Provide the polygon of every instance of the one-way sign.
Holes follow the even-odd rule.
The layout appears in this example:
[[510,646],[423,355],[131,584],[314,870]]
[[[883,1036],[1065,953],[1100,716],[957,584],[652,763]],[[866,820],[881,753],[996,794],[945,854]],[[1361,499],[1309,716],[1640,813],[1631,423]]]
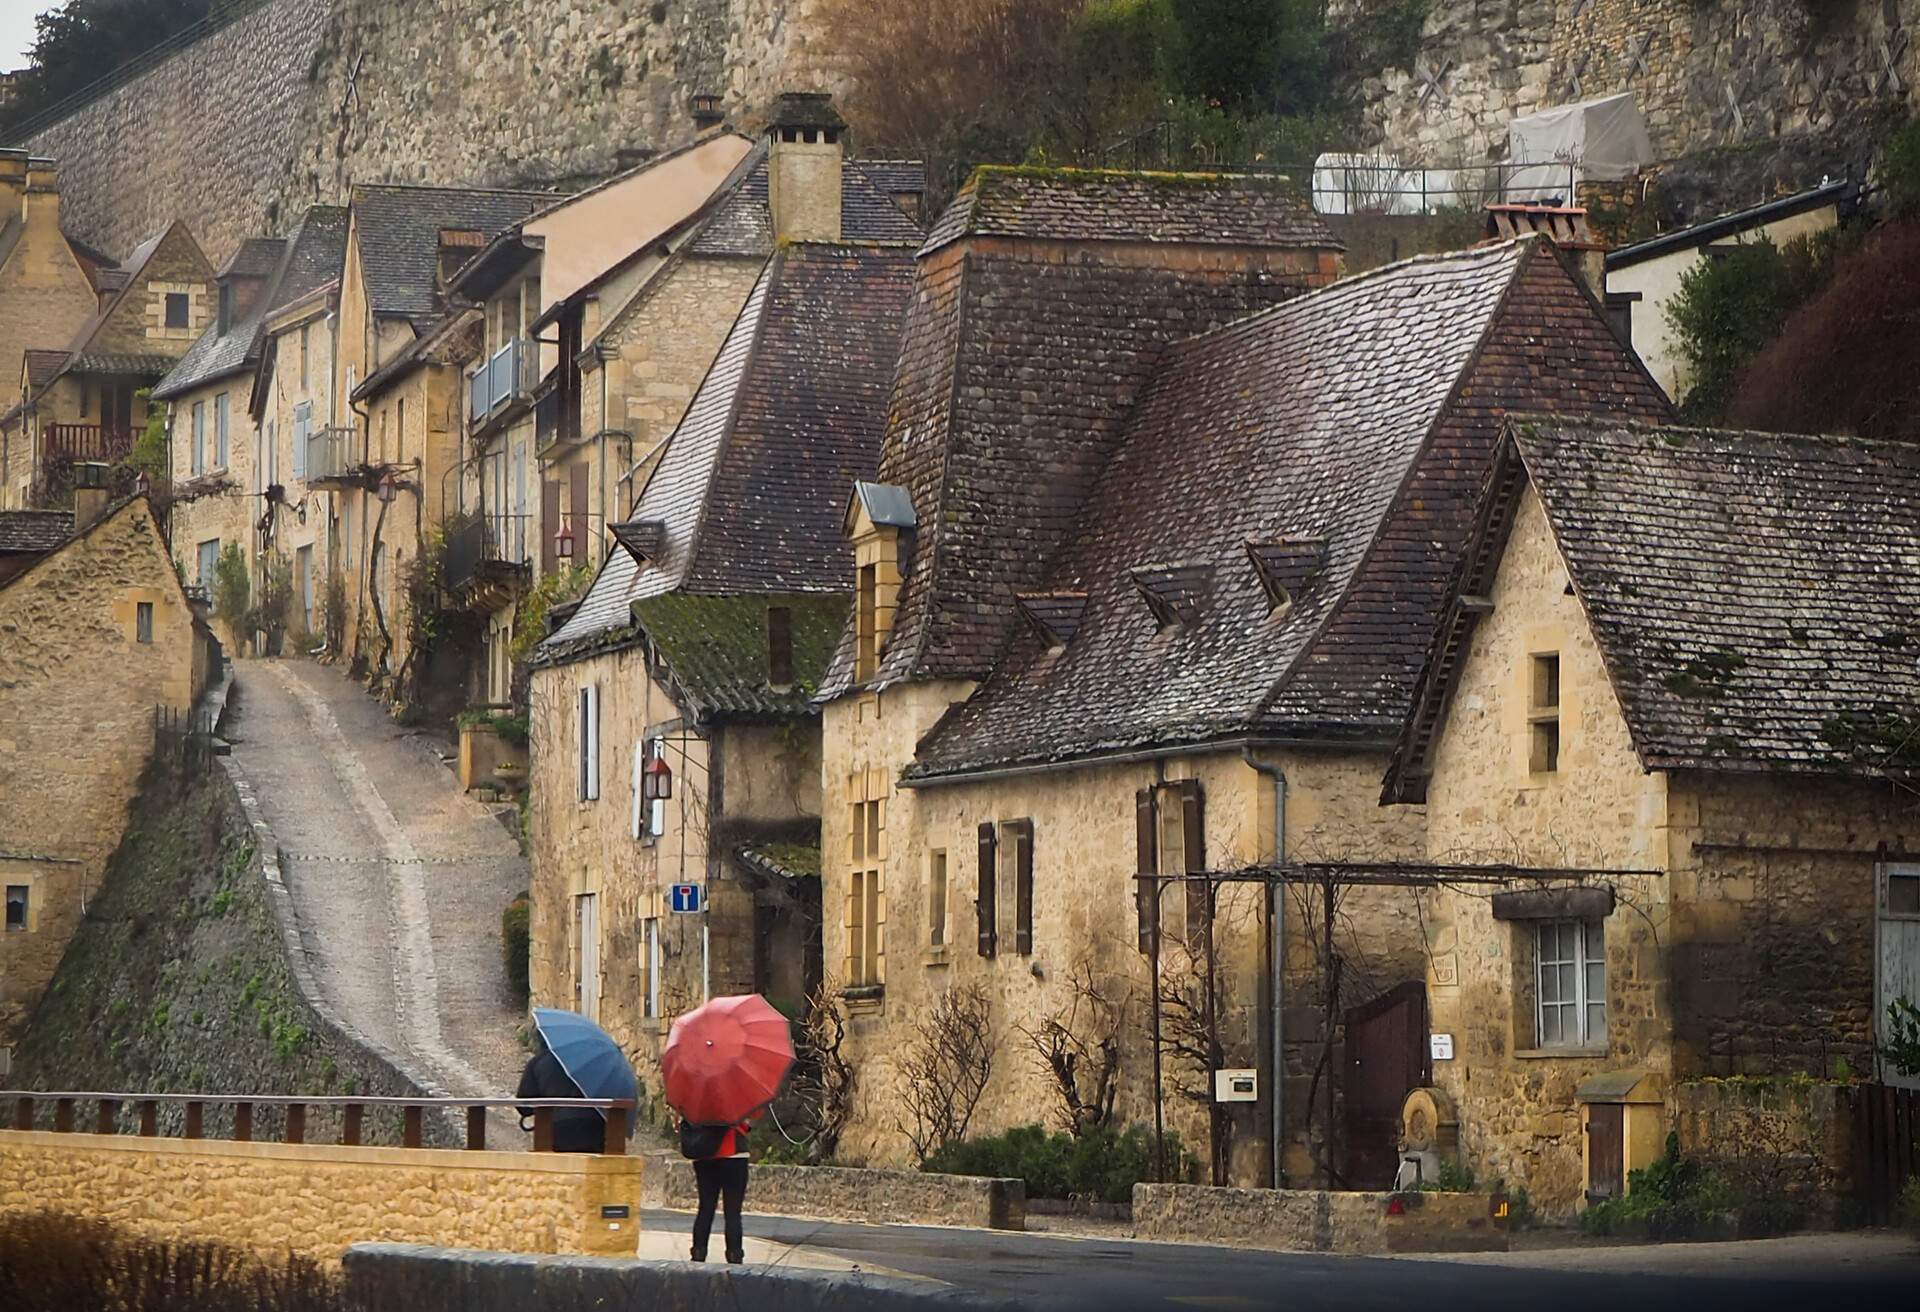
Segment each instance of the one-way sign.
[[703,910],[702,885],[693,883],[684,883],[671,885],[671,911],[677,913],[699,913]]

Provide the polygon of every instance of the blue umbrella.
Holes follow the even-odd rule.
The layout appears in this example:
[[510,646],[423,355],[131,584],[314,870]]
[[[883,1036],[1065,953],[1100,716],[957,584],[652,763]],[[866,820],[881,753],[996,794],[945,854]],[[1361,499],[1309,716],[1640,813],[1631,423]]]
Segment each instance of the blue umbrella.
[[631,1065],[615,1041],[598,1024],[575,1012],[546,1008],[534,1008],[532,1015],[541,1038],[585,1098],[639,1100],[638,1082]]

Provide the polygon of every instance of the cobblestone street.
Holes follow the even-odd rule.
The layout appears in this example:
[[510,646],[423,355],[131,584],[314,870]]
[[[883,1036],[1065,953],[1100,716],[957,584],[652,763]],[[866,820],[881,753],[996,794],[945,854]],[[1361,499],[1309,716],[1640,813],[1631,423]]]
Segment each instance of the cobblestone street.
[[[459,792],[455,778],[417,732],[396,725],[377,702],[332,667],[301,661],[236,661],[234,709],[227,720],[234,753],[282,850],[285,875],[315,979],[338,1015],[429,1091],[454,1096],[511,1095],[525,1054],[517,1036],[524,1016],[507,991],[500,952],[499,915],[513,896],[528,886],[528,867],[511,836],[483,807]],[[489,1126],[490,1146],[512,1146],[523,1139],[511,1117],[496,1114]]]

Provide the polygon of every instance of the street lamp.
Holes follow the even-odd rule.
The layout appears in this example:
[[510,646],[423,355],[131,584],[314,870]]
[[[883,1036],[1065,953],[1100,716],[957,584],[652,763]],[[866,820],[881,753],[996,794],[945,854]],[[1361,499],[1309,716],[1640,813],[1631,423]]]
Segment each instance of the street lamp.
[[555,536],[555,547],[556,555],[559,559],[569,561],[574,557],[575,539],[571,526],[563,526]]
[[388,471],[382,478],[377,487],[377,496],[382,503],[389,504],[394,500],[397,490],[397,482],[392,473]]
[[642,797],[645,802],[665,801],[671,798],[673,777],[671,768],[662,757],[656,756],[643,767]]

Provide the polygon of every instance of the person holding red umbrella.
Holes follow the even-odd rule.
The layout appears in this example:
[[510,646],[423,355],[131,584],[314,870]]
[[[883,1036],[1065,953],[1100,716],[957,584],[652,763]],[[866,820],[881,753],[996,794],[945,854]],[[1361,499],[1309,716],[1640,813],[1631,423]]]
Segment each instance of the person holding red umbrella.
[[660,1062],[666,1100],[681,1116],[681,1151],[693,1161],[699,1196],[690,1257],[704,1262],[717,1205],[725,1201],[726,1260],[735,1265],[745,1260],[742,1213],[749,1172],[748,1124],[772,1102],[794,1060],[788,1020],[757,994],[715,999],[675,1020]]

